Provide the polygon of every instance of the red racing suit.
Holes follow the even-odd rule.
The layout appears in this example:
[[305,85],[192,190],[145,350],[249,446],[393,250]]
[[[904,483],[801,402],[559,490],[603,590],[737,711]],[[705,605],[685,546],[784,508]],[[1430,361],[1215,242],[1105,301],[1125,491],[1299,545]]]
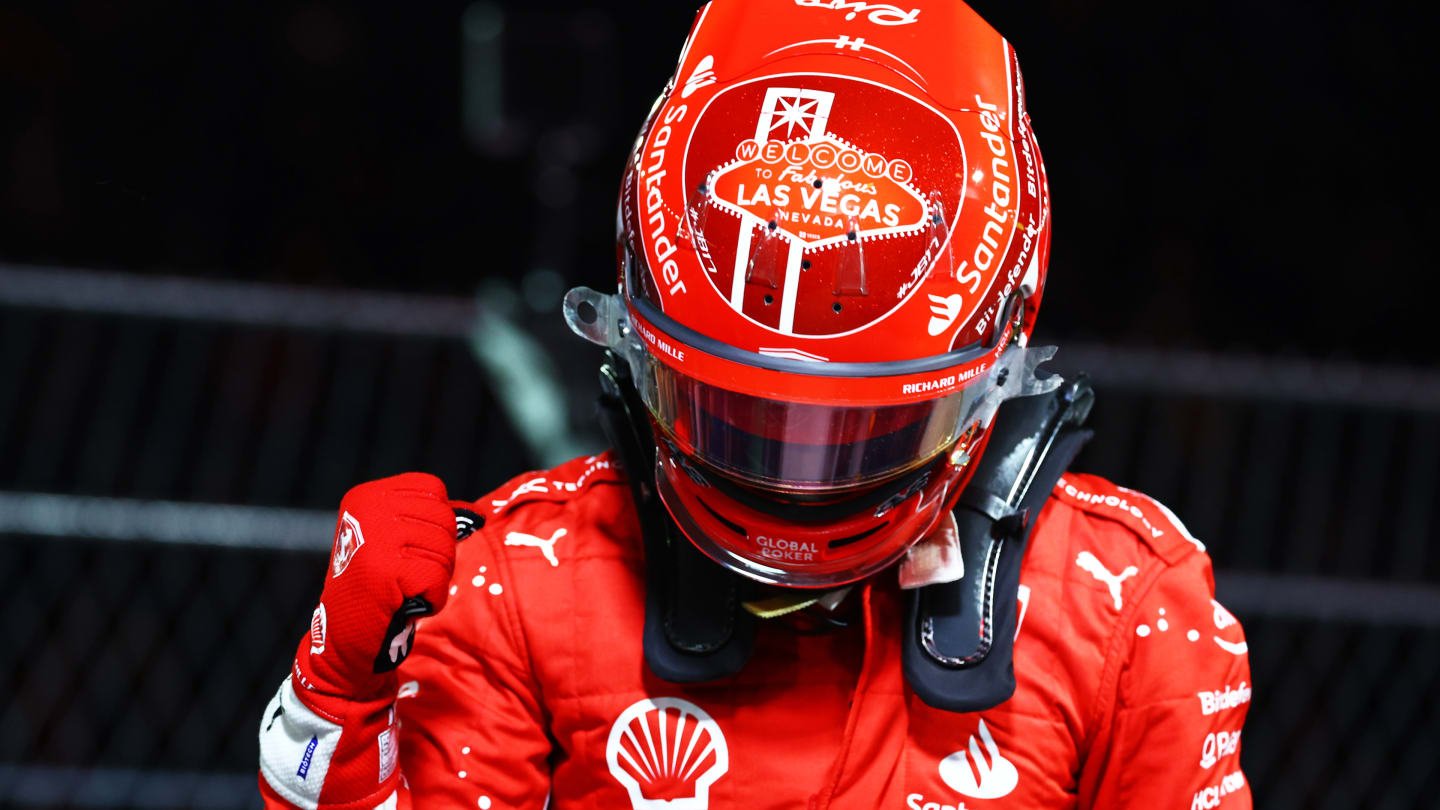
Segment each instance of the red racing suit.
[[[439,615],[422,620],[412,653],[399,668],[399,789],[382,806],[436,808],[670,808],[674,810],[801,808],[948,810],[991,808],[1250,808],[1252,799],[1239,762],[1239,744],[1251,688],[1246,645],[1240,625],[1214,598],[1211,565],[1203,546],[1158,502],[1090,475],[1066,474],[1038,518],[1022,567],[1014,664],[1017,687],[1012,699],[988,711],[961,715],[928,707],[908,689],[901,671],[901,596],[891,574],[874,577],[861,591],[863,621],[844,630],[807,636],[761,621],[752,658],[737,676],[705,684],[667,683],[647,671],[642,650],[644,575],[640,531],[628,486],[608,453],[518,477],[475,505],[487,523],[459,546],[449,602]],[[291,807],[267,789],[267,807]]]

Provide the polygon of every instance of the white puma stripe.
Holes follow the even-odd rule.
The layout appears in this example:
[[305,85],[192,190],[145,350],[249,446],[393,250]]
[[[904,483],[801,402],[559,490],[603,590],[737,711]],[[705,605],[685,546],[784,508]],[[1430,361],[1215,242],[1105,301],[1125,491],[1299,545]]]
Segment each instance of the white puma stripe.
[[539,549],[552,567],[558,567],[558,559],[554,552],[554,544],[568,533],[566,528],[558,528],[547,540],[521,532],[508,532],[504,544],[508,546],[519,546],[534,547]]
[[1076,559],[1076,564],[1089,573],[1096,579],[1106,584],[1114,602],[1115,609],[1119,611],[1123,608],[1122,589],[1123,581],[1138,574],[1139,570],[1135,565],[1128,566],[1118,575],[1111,573],[1090,551],[1086,550],[1079,553]]

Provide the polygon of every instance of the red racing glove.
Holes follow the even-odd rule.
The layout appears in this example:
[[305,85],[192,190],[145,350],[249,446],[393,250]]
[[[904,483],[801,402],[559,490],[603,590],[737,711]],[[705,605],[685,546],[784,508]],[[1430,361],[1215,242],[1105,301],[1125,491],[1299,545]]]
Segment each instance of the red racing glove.
[[325,584],[308,633],[300,640],[290,677],[268,707],[261,728],[262,791],[271,804],[311,808],[373,808],[395,791],[397,739],[393,707],[397,686],[396,668],[410,651],[418,618],[438,612],[446,602],[455,556],[455,546],[480,520],[475,514],[449,502],[443,482],[429,474],[409,473],[358,485],[343,497]]

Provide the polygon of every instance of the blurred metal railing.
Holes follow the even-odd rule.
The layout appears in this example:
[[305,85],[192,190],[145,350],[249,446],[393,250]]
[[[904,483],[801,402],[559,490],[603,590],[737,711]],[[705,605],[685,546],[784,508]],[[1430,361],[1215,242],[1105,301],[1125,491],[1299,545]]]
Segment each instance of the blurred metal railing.
[[[471,333],[478,313],[474,298],[326,289],[8,264],[0,264],[0,305],[256,326],[418,337],[465,337]],[[1440,411],[1440,370],[1257,355],[1151,349],[1065,342],[1060,362],[1065,366],[1084,369],[1105,386],[1159,393]]]
[[[0,491],[0,535],[24,535],[62,539],[120,541],[307,552],[328,555],[335,519],[334,511],[114,498]],[[1236,613],[1250,616],[1440,628],[1440,586],[1236,571],[1217,572],[1217,597]]]
[[466,334],[476,318],[474,300],[441,296],[324,289],[171,276],[148,276],[91,270],[8,264],[0,264],[0,304],[88,313],[200,321],[210,323],[418,337],[454,337]]
[[[339,291],[0,265],[0,615],[8,643],[0,676],[0,803],[17,806],[250,807],[258,714],[285,669],[318,590],[337,499],[354,482],[407,469],[437,472],[458,497],[477,497],[521,469],[541,464],[542,447],[523,438],[513,419],[540,398],[572,427],[587,424],[597,355],[567,337],[559,320],[512,301],[485,308],[468,299]],[[1170,505],[1211,548],[1220,597],[1247,625],[1256,687],[1244,748],[1247,774],[1263,807],[1426,806],[1440,788],[1440,766],[1417,753],[1440,748],[1440,582],[1435,495],[1440,492],[1440,372],[1285,359],[1060,343],[1059,368],[1089,371],[1100,394],[1092,420],[1099,437],[1075,465],[1146,491]],[[471,352],[477,318],[503,318],[506,335],[531,341],[527,352]],[[502,387],[543,355],[567,387],[533,387],[522,402]]]

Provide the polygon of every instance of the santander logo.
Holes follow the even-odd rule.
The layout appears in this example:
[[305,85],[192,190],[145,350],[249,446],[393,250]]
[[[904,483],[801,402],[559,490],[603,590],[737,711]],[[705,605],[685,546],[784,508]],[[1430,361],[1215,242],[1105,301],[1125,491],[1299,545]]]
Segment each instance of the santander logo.
[[929,294],[931,317],[928,326],[929,335],[937,336],[950,327],[958,319],[963,307],[963,297],[959,294],[953,294],[945,297]]
[[[967,797],[982,799],[994,799],[1004,797],[1013,791],[1018,784],[1019,776],[1016,766],[1002,755],[983,719],[978,724],[979,741],[971,734],[968,743],[968,754],[965,748],[948,756],[939,763],[939,773],[942,779],[950,788]],[[986,750],[982,755],[981,742]]]

